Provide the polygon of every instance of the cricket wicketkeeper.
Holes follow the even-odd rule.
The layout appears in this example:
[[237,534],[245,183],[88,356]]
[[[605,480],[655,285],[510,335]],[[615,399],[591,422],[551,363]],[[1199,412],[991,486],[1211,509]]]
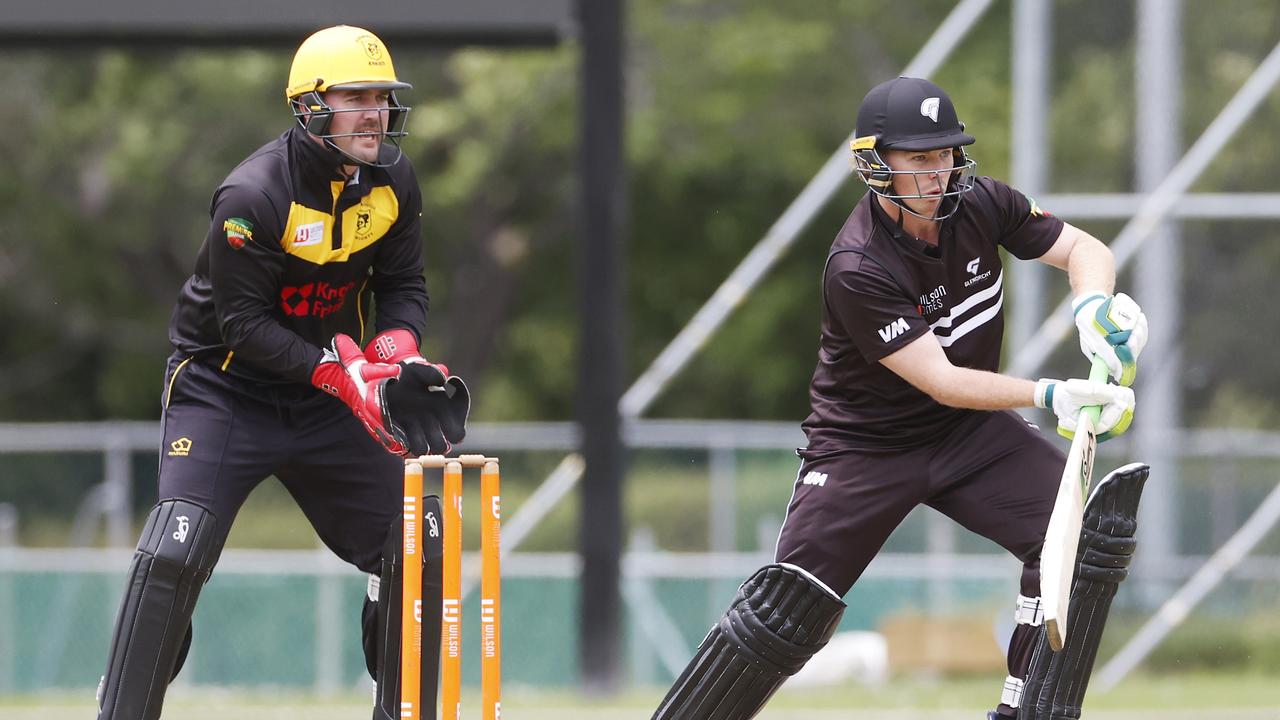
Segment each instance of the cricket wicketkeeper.
[[[174,349],[164,379],[158,497],[138,544],[115,625],[107,667],[99,691],[99,720],[152,720],[160,716],[165,690],[183,664],[192,639],[191,619],[197,597],[215,565],[237,512],[253,488],[272,474],[284,484],[328,548],[375,579],[388,573],[393,560],[383,548],[398,548],[404,454],[443,453],[464,436],[470,398],[465,383],[419,353],[428,310],[420,232],[421,193],[413,168],[399,148],[408,111],[396,94],[411,87],[398,79],[384,43],[366,29],[338,25],[306,38],[294,57],[285,94],[296,124],[234,168],[213,194],[210,227],[174,309],[169,334]],[[396,677],[399,633],[388,630],[400,612],[377,601],[379,583],[371,581],[363,622],[366,656],[379,688],[374,717],[399,718]]]
[[[896,526],[918,505],[925,504],[1011,552],[1023,565],[1003,692],[989,718],[1076,719],[1108,608],[1133,552],[1134,517],[1147,466],[1128,465],[1100,482],[1085,511],[1082,560],[1071,604],[1091,611],[1073,627],[1066,648],[1056,655],[1046,649],[1039,600],[1039,556],[1065,461],[1064,454],[1013,409],[1034,406],[1053,409],[1063,434],[1072,434],[1082,406],[1101,405],[1100,440],[1126,431],[1136,403],[1130,386],[1147,333],[1146,319],[1133,299],[1113,292],[1115,272],[1112,254],[1099,240],[1040,209],[1033,200],[994,178],[973,176],[976,164],[964,150],[973,143],[946,92],[928,80],[900,76],[871,89],[857,111],[853,168],[870,190],[856,206],[830,248],[822,280],[824,301],[818,362],[810,385],[811,413],[803,425],[808,438],[772,563],[744,582],[723,619],[712,629],[653,717],[666,720],[741,720],[755,716],[785,679],[799,670],[834,634],[846,604],[842,600]],[[1022,260],[1037,259],[1067,272],[1082,351],[1103,358],[1116,385],[1079,379],[1033,381],[999,374],[1005,289],[1000,248]]]

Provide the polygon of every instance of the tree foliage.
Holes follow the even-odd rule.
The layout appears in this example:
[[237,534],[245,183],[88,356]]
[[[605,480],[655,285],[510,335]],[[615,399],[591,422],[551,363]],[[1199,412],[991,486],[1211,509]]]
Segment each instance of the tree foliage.
[[[239,160],[289,126],[281,90],[289,54],[256,50],[103,50],[0,53],[0,80],[8,101],[0,105],[0,152],[10,163],[0,185],[0,417],[6,420],[156,418],[169,311],[206,229],[210,192]],[[627,259],[629,378],[638,374],[685,323],[848,135],[864,91],[904,67],[954,5],[944,0],[774,2],[763,0],[635,0],[629,5],[626,90],[629,222]],[[407,147],[424,188],[424,248],[432,306],[426,350],[472,380],[478,419],[560,419],[572,416],[577,323],[574,266],[578,107],[577,46],[546,50],[393,48],[400,74],[415,83]],[[813,222],[789,255],[652,409],[659,416],[801,418],[817,345],[820,273],[827,246],[863,189],[851,181]],[[1270,269],[1280,264],[1275,228],[1260,222],[1185,223],[1183,354],[1193,422],[1276,424],[1277,381],[1270,369],[1274,333],[1266,332]],[[1053,4],[1051,191],[1060,192],[1128,191],[1133,185],[1134,5],[1103,0],[1060,0]],[[1187,143],[1199,135],[1280,36],[1280,6],[1260,0],[1241,0],[1226,14],[1210,3],[1184,3],[1183,110],[1177,122]],[[1009,3],[997,3],[934,78],[951,92],[971,132],[981,172],[1008,178],[1011,83]],[[1265,192],[1275,187],[1280,95],[1275,93],[1193,189],[1203,192]],[[1080,223],[1106,239],[1113,225]]]

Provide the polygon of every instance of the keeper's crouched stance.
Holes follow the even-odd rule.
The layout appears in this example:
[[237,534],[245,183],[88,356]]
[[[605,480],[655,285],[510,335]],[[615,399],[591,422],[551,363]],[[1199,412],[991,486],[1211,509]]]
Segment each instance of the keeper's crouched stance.
[[[464,438],[470,399],[465,383],[420,354],[427,313],[420,220],[421,190],[409,160],[398,149],[407,112],[394,93],[410,86],[398,80],[389,55],[376,36],[360,28],[340,26],[316,32],[297,49],[286,93],[296,124],[238,165],[214,193],[209,229],[173,313],[168,335],[175,349],[165,372],[158,496],[131,564],[98,697],[99,720],[154,720],[161,716],[165,691],[191,648],[193,608],[220,555],[233,521],[252,489],[272,475],[284,485],[328,549],[372,578],[362,617],[367,664],[378,685],[375,720],[399,718],[399,576],[404,455],[443,454]],[[423,574],[426,606],[439,608],[438,564],[428,535],[423,560],[436,566]],[[424,661],[424,679],[434,666]],[[425,620],[426,632],[440,623]],[[377,321],[366,325],[372,307]],[[423,687],[435,687],[433,673]]]
[[[808,440],[775,552],[775,561],[745,582],[723,620],[711,630],[654,715],[661,720],[745,720],[754,716],[776,689],[828,641],[841,618],[844,597],[900,522],[918,505],[926,505],[1008,550],[1023,563],[1008,656],[1008,675],[992,719],[1067,720],[1077,718],[1109,606],[1134,550],[1134,519],[1147,467],[1131,464],[1099,482],[1086,507],[1065,649],[1049,653],[1039,598],[1039,557],[1065,462],[1063,452],[1013,410],[1033,406],[1053,410],[1060,434],[1072,436],[1082,407],[1100,406],[1097,435],[1102,441],[1128,430],[1136,403],[1131,385],[1147,332],[1146,318],[1132,298],[1114,291],[1115,271],[1111,253],[1100,241],[1045,212],[1022,193],[990,177],[974,177],[975,162],[964,151],[972,142],[945,91],[927,80],[901,77],[872,88],[860,106],[853,149],[855,170],[870,190],[854,209],[831,247],[823,275],[821,345],[810,389],[811,412],[803,425]],[[1001,249],[1022,260],[1036,259],[1066,272],[1076,298],[1073,308],[1083,354],[1105,361],[1112,382],[1028,380],[997,373],[1003,339],[1003,279]]]

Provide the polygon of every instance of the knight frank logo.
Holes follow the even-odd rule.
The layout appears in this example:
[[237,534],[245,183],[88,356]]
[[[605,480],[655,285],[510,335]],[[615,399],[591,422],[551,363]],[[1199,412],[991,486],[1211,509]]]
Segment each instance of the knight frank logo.
[[182,437],[175,440],[170,443],[170,450],[167,456],[174,457],[188,457],[193,442],[188,437]]
[[347,294],[356,286],[353,280],[338,288],[326,282],[315,282],[297,286],[286,286],[281,289],[280,300],[282,311],[286,317],[311,317],[324,318],[337,312],[343,308]]

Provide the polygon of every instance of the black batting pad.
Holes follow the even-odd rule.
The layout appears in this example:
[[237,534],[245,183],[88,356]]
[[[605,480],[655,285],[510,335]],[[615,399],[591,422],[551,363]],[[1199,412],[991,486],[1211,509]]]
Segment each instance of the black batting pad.
[[1042,634],[1034,651],[1019,710],[1019,720],[1078,720],[1081,716],[1083,699],[1101,640],[1110,606],[1121,582],[1126,576],[1135,548],[1136,519],[1142,491],[1149,474],[1149,466],[1134,462],[1114,471],[1095,486],[1085,507],[1075,580],[1072,589],[1067,625],[1069,633],[1062,651],[1055,653],[1049,648],[1047,636]]
[[759,570],[741,586],[724,617],[708,634],[653,716],[654,720],[745,720],[755,715],[779,687],[830,640],[846,607],[841,599],[798,567],[773,563]]
[[181,500],[165,500],[155,506],[149,516],[130,567],[124,596],[117,616],[107,668],[99,701],[99,720],[154,720],[160,716],[165,692],[172,677],[189,628],[196,600],[216,561],[215,534],[216,520],[212,512],[197,504]]

